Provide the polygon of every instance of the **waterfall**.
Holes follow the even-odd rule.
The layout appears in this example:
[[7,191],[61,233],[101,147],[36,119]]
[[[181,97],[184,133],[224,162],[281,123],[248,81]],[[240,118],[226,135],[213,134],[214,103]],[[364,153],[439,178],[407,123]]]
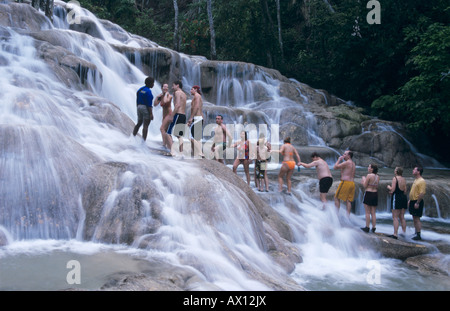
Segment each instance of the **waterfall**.
[[[43,32],[0,26],[0,246],[2,279],[0,290],[14,283],[14,260],[29,265],[30,260],[48,274],[63,272],[48,268],[47,260],[55,265],[82,254],[84,264],[98,267],[108,256],[101,255],[104,250],[114,258],[124,259],[117,254],[137,254],[155,262],[165,262],[196,277],[183,289],[194,290],[216,289],[225,290],[296,290],[314,278],[342,278],[336,270],[345,271],[343,278],[359,278],[365,285],[366,261],[379,260],[385,266],[398,266],[396,262],[383,259],[366,247],[360,233],[352,229],[362,221],[356,215],[349,218],[335,213],[331,202],[325,211],[320,211],[321,201],[308,195],[307,187],[317,180],[296,187],[292,196],[270,193],[257,196],[245,182],[229,172],[226,166],[208,166],[208,160],[176,159],[159,154],[160,143],[161,107],[155,107],[147,141],[131,135],[136,118],[136,90],[143,85],[146,75],[141,69],[144,63],[154,64],[158,59],[142,60],[137,52],[132,55],[116,51],[122,46],[150,49],[161,48],[149,40],[128,34],[117,26],[100,20],[82,8],[81,17],[92,22],[91,34],[76,31],[83,25],[68,24],[64,2],[55,1],[55,14],[52,26],[47,19],[42,26]],[[325,145],[316,133],[310,111],[280,94],[280,83],[254,65],[223,64],[218,67],[217,103],[208,103],[212,110],[226,106],[235,113],[230,121],[236,124],[282,124],[289,113],[282,114],[285,109],[300,109],[305,115],[304,121],[306,137],[312,145]],[[172,61],[181,63],[179,69],[186,87],[201,83],[200,67],[206,58],[184,55],[168,50],[172,55]],[[152,91],[155,96],[161,92],[161,81],[157,81]],[[127,264],[132,272],[139,271],[129,260]],[[16,4],[39,15],[27,4]],[[337,268],[329,264],[337,258],[340,264]],[[298,92],[308,102],[299,85]],[[35,286],[45,286],[37,282],[30,282]],[[274,136],[278,142],[278,127]],[[57,289],[68,285],[59,283]]]
[[441,219],[439,218],[441,218],[441,214],[438,201],[435,194],[432,194],[431,196],[433,199],[435,203],[436,207],[437,214],[437,218]]

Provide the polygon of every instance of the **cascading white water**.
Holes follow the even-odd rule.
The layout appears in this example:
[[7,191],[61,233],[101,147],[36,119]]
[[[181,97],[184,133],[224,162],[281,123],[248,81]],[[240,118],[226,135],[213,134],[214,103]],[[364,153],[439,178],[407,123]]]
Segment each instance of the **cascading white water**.
[[[191,267],[204,283],[195,284],[192,289],[271,290],[267,284],[249,277],[249,271],[263,275],[268,279],[282,279],[283,271],[265,251],[265,245],[259,231],[252,204],[242,190],[210,176],[198,177],[198,168],[188,161],[179,161],[153,153],[146,146],[158,148],[160,141],[161,110],[156,108],[146,144],[125,131],[128,120],[136,121],[135,92],[143,83],[145,75],[139,68],[140,60],[134,65],[124,56],[113,49],[110,44],[128,44],[134,47],[155,47],[154,43],[131,36],[124,41],[115,40],[95,17],[83,10],[85,17],[94,20],[103,39],[95,38],[70,30],[55,1],[57,12],[54,23],[58,40],[65,43],[64,48],[95,66],[97,75],[88,75],[87,83],[91,91],[83,91],[66,85],[55,77],[46,64],[35,56],[37,52],[32,39],[9,28],[2,28],[0,59],[0,123],[2,147],[0,190],[0,233],[7,238],[8,244],[0,249],[0,289],[22,289],[28,287],[10,282],[16,276],[8,271],[17,271],[15,260],[27,265],[27,255],[34,256],[33,265],[45,262],[51,255],[53,266],[65,262],[76,254],[86,254],[85,249],[92,247],[91,257],[82,259],[86,266],[99,268],[96,255],[105,248],[112,254],[117,250],[133,253],[146,252],[146,256],[159,258],[176,265]],[[319,202],[298,189],[302,200],[294,196],[287,201],[277,193],[270,204],[292,228],[296,247],[302,250],[304,261],[293,273],[300,284],[309,285],[303,279],[308,275],[323,282],[331,275],[338,281],[364,283],[366,261],[381,259],[369,250],[357,251],[361,243],[350,227],[345,227],[330,208],[324,212],[317,209]],[[236,107],[261,110],[267,122],[279,123],[280,110],[296,104],[278,95],[277,82],[252,69],[242,85],[236,77],[235,67],[230,66],[219,79],[218,106],[233,101]],[[156,220],[152,214],[152,205],[156,202],[160,209],[162,223],[155,232],[145,232],[131,247],[120,245],[122,231],[115,229],[109,243],[104,243],[104,225],[117,209],[127,210],[120,201],[133,194],[133,186],[141,180],[153,185],[156,193],[154,198],[142,198],[141,224],[149,225]],[[96,227],[90,240],[83,240],[83,230],[88,217],[82,198],[83,177],[91,167],[103,163],[124,163],[128,165],[111,184]],[[182,55],[184,84],[188,86],[199,83],[198,59]],[[198,191],[204,188],[209,189],[208,194],[216,199],[212,207],[185,201],[186,190]],[[65,283],[45,284],[24,279],[23,284],[32,284],[32,289],[60,289]],[[271,103],[255,103],[254,86],[266,89]],[[380,260],[384,266],[393,265],[398,267],[398,262]],[[159,94],[161,87],[158,80],[152,93]],[[338,258],[340,266],[331,266],[329,262]],[[64,268],[49,273],[65,275]],[[94,96],[100,106],[91,104]],[[95,282],[86,289],[100,285]],[[110,108],[117,105],[121,112]],[[110,113],[106,119],[102,112]]]

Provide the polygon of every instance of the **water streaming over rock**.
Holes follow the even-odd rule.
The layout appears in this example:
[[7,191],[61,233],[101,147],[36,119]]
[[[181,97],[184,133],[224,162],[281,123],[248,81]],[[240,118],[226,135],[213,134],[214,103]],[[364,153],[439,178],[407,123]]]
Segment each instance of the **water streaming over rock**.
[[[340,270],[357,265],[358,274],[350,268],[345,278],[365,276],[364,264],[380,256],[365,247],[359,232],[355,234],[350,224],[360,221],[356,216],[343,225],[331,207],[325,212],[318,210],[319,202],[300,186],[290,198],[276,192],[259,197],[238,177],[230,174],[229,168],[202,160],[181,160],[161,155],[160,141],[161,108],[155,108],[147,142],[130,134],[136,120],[135,93],[148,74],[169,79],[177,71],[187,89],[200,82],[212,91],[205,95],[207,121],[224,108],[230,124],[265,124],[274,132],[271,137],[276,145],[280,139],[278,131],[293,132],[292,112],[303,116],[304,120],[295,120],[296,131],[304,137],[302,144],[320,146],[334,154],[336,150],[328,147],[320,136],[313,113],[280,93],[291,82],[300,102],[307,106],[315,95],[299,82],[285,79],[281,82],[260,68],[251,64],[218,64],[215,84],[208,86],[202,79],[201,67],[208,62],[205,58],[180,54],[128,33],[106,21],[101,21],[84,9],[78,10],[84,23],[68,25],[65,3],[56,1],[53,24],[27,4],[0,4],[10,17],[0,25],[0,169],[0,244],[6,244],[0,251],[0,256],[4,269],[0,275],[0,289],[27,288],[6,279],[14,277],[4,271],[16,268],[13,259],[30,251],[38,258],[50,254],[55,265],[65,264],[70,256],[77,256],[92,245],[96,252],[107,247],[110,253],[119,250],[166,262],[195,274],[194,282],[179,287],[186,289],[262,290],[281,289],[301,289],[302,279],[308,269],[313,278],[321,278],[333,272],[325,267],[330,258],[342,258]],[[24,25],[15,19],[14,10],[25,11],[35,17]],[[168,56],[170,60],[169,71],[156,64]],[[64,288],[63,282],[50,286],[40,284],[46,289]],[[153,93],[159,94],[163,80],[156,82]],[[93,257],[79,259],[94,268]],[[281,128],[270,128],[270,124],[279,124]]]

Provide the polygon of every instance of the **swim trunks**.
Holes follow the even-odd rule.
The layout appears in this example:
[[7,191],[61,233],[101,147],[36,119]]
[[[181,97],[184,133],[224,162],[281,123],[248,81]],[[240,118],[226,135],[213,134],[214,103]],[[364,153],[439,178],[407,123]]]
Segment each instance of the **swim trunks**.
[[256,176],[259,180],[260,179],[264,178],[264,171],[266,171],[267,165],[266,160],[256,160],[255,163]]
[[199,141],[201,141],[202,137],[202,133],[203,119],[201,116],[194,116],[193,122],[192,123],[190,127],[190,138]]
[[143,121],[144,120],[150,120],[150,114],[146,105],[139,104],[137,107],[137,113],[138,123]]
[[366,191],[364,195],[363,202],[363,204],[365,204],[369,206],[377,206],[378,204],[378,194],[379,193],[375,192]]
[[295,165],[296,165],[295,161],[284,161],[281,163],[284,163],[288,165],[288,167],[290,170],[295,169]]
[[328,193],[328,192],[332,185],[333,181],[332,177],[326,176],[328,177],[323,177],[319,182],[319,189],[320,193]]
[[416,209],[414,206],[417,201],[418,200],[410,200],[409,208],[409,212],[412,216],[421,217],[422,217],[423,213],[424,204],[424,200],[421,200],[420,204],[419,202],[419,207]]
[[336,192],[335,197],[336,198],[340,200],[353,202],[354,198],[355,190],[355,183],[352,181],[341,181]]
[[173,120],[168,129],[167,133],[170,135],[179,136],[183,136],[185,130],[186,124],[186,117],[184,114],[180,114],[176,113],[173,118]]
[[225,158],[224,157],[225,151],[227,147],[227,143],[225,142],[221,143],[215,143],[215,157],[217,160],[221,160]]

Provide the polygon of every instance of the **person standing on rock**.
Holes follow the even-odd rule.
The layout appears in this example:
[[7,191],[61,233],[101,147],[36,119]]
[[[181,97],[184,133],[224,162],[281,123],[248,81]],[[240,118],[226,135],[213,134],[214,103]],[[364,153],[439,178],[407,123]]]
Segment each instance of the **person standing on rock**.
[[250,159],[250,143],[248,139],[248,135],[246,131],[242,131],[240,135],[241,139],[240,141],[235,142],[232,146],[232,148],[237,148],[237,157],[234,162],[233,165],[233,172],[237,174],[237,169],[240,164],[243,164],[244,170],[246,177],[248,185],[250,186],[250,180],[249,165],[251,160]]
[[203,123],[203,102],[200,87],[195,84],[191,89],[191,94],[193,97],[191,104],[191,115],[189,120],[187,124],[190,128],[190,139],[193,146],[194,153],[194,157],[199,156],[203,158],[205,157],[203,153],[201,139],[202,141]]
[[347,211],[347,215],[350,215],[353,200],[354,202],[355,186],[354,179],[356,168],[355,164],[352,159],[353,155],[353,152],[349,150],[346,150],[343,155],[339,157],[335,164],[333,168],[341,170],[341,180],[339,185],[335,194],[335,206],[339,211],[340,205],[340,200],[346,202]]
[[322,209],[326,207],[327,200],[326,196],[333,183],[332,175],[329,167],[326,161],[321,158],[317,153],[318,152],[313,152],[311,156],[312,162],[308,164],[301,162],[301,165],[307,168],[315,167],[316,171],[319,181],[319,185],[320,199],[323,204]]
[[172,150],[173,142],[171,135],[173,135],[177,137],[179,141],[179,152],[182,153],[183,151],[183,136],[186,130],[186,100],[187,96],[182,89],[182,81],[175,81],[172,86],[174,93],[174,108],[171,117],[172,121],[169,127],[167,132],[169,135],[168,141],[170,150],[172,155],[176,155],[176,151]]
[[229,147],[232,143],[233,139],[231,133],[227,129],[226,125],[223,122],[223,115],[216,115],[216,122],[217,126],[214,130],[214,136],[212,145],[211,150],[214,154],[214,158],[219,162],[225,164],[225,151],[227,147],[227,138]]
[[136,95],[137,99],[137,115],[138,121],[133,131],[133,136],[136,136],[139,129],[143,123],[143,127],[142,136],[144,141],[146,141],[148,130],[151,120],[153,120],[153,115],[152,111],[153,107],[153,97],[152,93],[150,89],[154,87],[154,78],[148,76],[145,80],[145,85],[138,90]]
[[162,123],[160,129],[161,134],[164,147],[169,149],[169,144],[168,140],[169,138],[167,132],[169,125],[172,121],[171,117],[172,109],[171,104],[172,100],[172,96],[169,92],[169,87],[167,83],[162,86],[162,93],[158,96],[156,98],[154,102],[154,106],[160,105],[163,110]]
[[376,164],[370,164],[368,167],[368,172],[367,176],[362,176],[362,184],[365,189],[363,200],[365,211],[365,218],[366,224],[364,228],[360,228],[365,232],[368,233],[370,229],[370,220],[372,220],[372,230],[373,234],[376,230],[376,208],[378,204],[378,190],[377,192],[379,182],[378,167]]
[[406,185],[406,180],[402,175],[404,170],[400,167],[396,167],[394,171],[394,176],[391,185],[388,185],[387,188],[391,195],[391,206],[393,221],[394,230],[394,234],[390,236],[391,238],[398,239],[398,230],[400,223],[404,234],[406,233],[406,221],[404,217],[405,212],[407,208]]
[[[282,146],[278,152],[282,154],[283,158],[282,163],[278,177],[279,187],[279,192],[282,192],[283,188],[283,180],[285,176],[286,178],[287,190],[286,194],[291,195],[291,177],[294,171],[296,164],[300,167],[301,159],[295,147],[291,145],[290,137],[286,137]],[[294,159],[294,155],[298,159],[297,164]]]
[[413,217],[413,221],[416,235],[411,239],[416,240],[421,240],[421,222],[420,218],[421,218],[423,214],[424,200],[423,200],[426,193],[426,182],[422,176],[423,172],[423,168],[420,166],[415,166],[412,173],[415,178],[412,187],[410,191],[408,204],[410,213]]
[[[269,191],[269,182],[267,173],[267,169],[268,161],[270,157],[271,148],[271,144],[266,140],[265,135],[261,133],[257,143],[256,152],[257,150],[257,156],[255,162],[255,169],[254,174],[255,180],[255,184],[259,191],[262,192],[264,191],[267,192]],[[264,187],[262,186],[264,181]]]

